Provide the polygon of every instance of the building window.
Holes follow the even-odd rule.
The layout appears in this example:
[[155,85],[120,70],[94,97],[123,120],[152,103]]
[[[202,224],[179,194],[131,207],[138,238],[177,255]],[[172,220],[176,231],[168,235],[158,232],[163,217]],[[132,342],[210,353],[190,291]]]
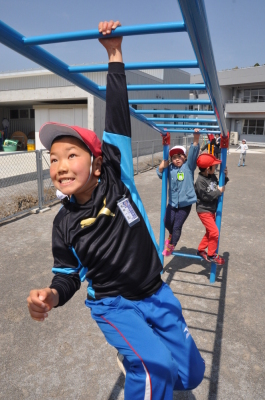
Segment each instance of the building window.
[[256,120],[252,119],[250,120],[245,120],[244,123],[243,130],[243,134],[254,135],[263,135],[265,134],[264,129],[264,120]]
[[18,119],[19,117],[19,110],[10,110],[10,119]]
[[34,119],[35,117],[35,110],[33,109],[12,109],[8,112],[10,113],[10,117],[11,121],[13,119]]
[[242,100],[244,103],[255,102],[265,102],[265,88],[261,88],[259,89],[245,89],[244,91],[244,95]]
[[27,109],[23,109],[19,110],[19,118],[22,119],[28,119],[29,117],[29,110]]

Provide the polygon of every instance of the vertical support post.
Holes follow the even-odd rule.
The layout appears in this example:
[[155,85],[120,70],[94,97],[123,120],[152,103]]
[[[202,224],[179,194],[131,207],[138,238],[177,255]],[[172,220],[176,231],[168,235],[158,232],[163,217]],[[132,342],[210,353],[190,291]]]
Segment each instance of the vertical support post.
[[36,159],[37,177],[38,194],[39,208],[40,209],[42,209],[43,205],[44,193],[43,186],[43,182],[42,163],[42,152],[38,150],[36,152]]
[[[221,149],[221,159],[222,163],[220,164],[219,185],[220,187],[224,186],[225,182],[225,175],[224,171],[226,166],[227,158],[227,148],[222,147]],[[218,253],[220,238],[221,229],[222,211],[223,206],[224,192],[218,199],[217,209],[216,214],[216,223],[219,233],[217,252]],[[216,277],[216,264],[212,262],[211,265],[210,279],[210,283],[215,283]],[[227,146],[228,144],[228,138],[227,136],[227,142]],[[222,146],[222,142],[221,145]]]
[[154,140],[152,143],[152,167],[153,169],[154,161]]
[[[159,251],[159,254],[162,265],[165,257],[161,254],[164,248],[165,234],[165,229],[164,218],[166,210],[167,200],[167,193],[168,171],[168,167],[163,170],[162,179],[162,183],[161,204],[160,225]],[[161,135],[162,137],[163,151],[163,160],[168,160],[169,155],[170,135],[168,132],[166,135]]]

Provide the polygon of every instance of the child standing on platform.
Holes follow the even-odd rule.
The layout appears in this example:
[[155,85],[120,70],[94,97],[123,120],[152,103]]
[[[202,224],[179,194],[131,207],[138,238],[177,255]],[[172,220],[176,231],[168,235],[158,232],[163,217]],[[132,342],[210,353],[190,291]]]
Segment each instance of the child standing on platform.
[[[215,172],[216,165],[221,164],[220,160],[210,154],[201,154],[196,161],[200,171],[195,184],[195,189],[197,197],[196,210],[199,217],[206,229],[206,232],[202,240],[199,245],[197,254],[199,255],[209,262],[214,262],[217,264],[224,264],[224,258],[220,257],[216,252],[218,245],[219,231],[215,221],[216,217],[217,203],[218,199],[225,190],[225,186],[221,187],[218,186],[218,180],[214,172]],[[227,167],[225,170],[225,184],[229,181]],[[208,255],[206,250],[208,247]]]
[[[49,122],[40,128],[40,141],[50,152],[51,163],[50,172],[55,187],[70,198],[60,210],[54,220],[52,243],[54,262],[53,268],[54,276],[50,287],[32,290],[28,298],[28,306],[31,317],[37,321],[44,321],[54,307],[63,306],[79,289],[82,281],[88,281],[87,296],[85,303],[109,344],[116,348],[126,371],[124,394],[125,400],[152,400],[173,399],[173,390],[190,390],[199,385],[203,378],[205,365],[185,322],[180,303],[170,288],[161,278],[162,265],[152,229],[135,186],[131,146],[131,128],[126,79],[121,49],[122,37],[107,36],[118,26],[119,22],[107,21],[99,23],[99,31],[104,35],[100,41],[107,51],[109,58],[106,95],[106,119],[102,145],[94,132],[78,127]],[[58,336],[66,333],[58,331]]]
[[243,157],[243,162],[242,166],[245,166],[246,152],[248,149],[248,145],[247,147],[246,141],[247,140],[243,139],[241,144],[240,144],[236,150],[236,152],[239,148],[240,150],[240,156],[238,166],[239,168],[241,164],[241,160]]
[[200,148],[199,143],[199,129],[195,129],[193,143],[189,149],[188,158],[186,155],[186,149],[182,146],[174,146],[169,153],[172,161],[170,165],[168,160],[163,160],[157,169],[157,174],[161,180],[164,168],[169,167],[168,179],[169,181],[169,188],[168,192],[169,202],[166,210],[165,221],[165,227],[169,232],[169,236],[165,243],[165,247],[162,253],[165,256],[170,256],[174,249],[180,238],[183,225],[190,213],[192,205],[197,200],[194,188],[194,172],[196,168],[196,163]]

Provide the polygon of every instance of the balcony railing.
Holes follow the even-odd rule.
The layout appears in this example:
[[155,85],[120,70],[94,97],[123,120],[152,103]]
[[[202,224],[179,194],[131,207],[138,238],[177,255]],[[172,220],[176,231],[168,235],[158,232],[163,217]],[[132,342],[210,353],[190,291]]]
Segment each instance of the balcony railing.
[[258,96],[260,97],[254,96],[255,97],[251,96],[253,97],[234,98],[232,100],[228,100],[227,103],[250,103],[265,102],[265,96]]

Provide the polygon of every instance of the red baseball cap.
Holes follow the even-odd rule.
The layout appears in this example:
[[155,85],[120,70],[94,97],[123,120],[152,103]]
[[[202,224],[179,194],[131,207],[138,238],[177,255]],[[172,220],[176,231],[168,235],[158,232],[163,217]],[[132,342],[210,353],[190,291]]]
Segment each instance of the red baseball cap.
[[221,160],[218,160],[214,155],[208,154],[202,154],[198,157],[197,162],[197,166],[201,168],[207,168],[212,166],[213,165],[221,164]]
[[186,155],[186,151],[185,147],[181,146],[174,146],[169,152],[170,157],[171,157],[175,154],[181,154]]
[[71,126],[54,122],[47,122],[41,126],[39,133],[39,137],[41,142],[46,149],[50,151],[53,142],[57,137],[62,136],[70,136],[75,137],[81,140],[90,150],[95,157],[101,156],[102,154],[101,147],[101,143],[96,134],[96,133],[90,130],[76,126]]

